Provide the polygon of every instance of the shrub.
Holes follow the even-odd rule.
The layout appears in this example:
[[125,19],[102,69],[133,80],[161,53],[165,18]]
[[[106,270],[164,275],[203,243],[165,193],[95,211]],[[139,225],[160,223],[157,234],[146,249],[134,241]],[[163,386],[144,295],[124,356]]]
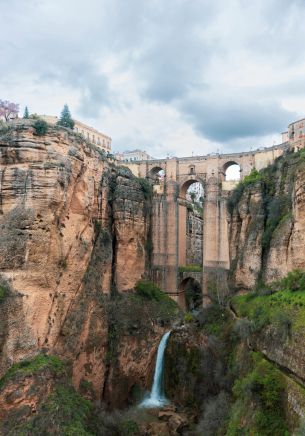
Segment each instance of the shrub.
[[253,323],[247,319],[241,319],[237,320],[234,326],[234,332],[237,333],[238,337],[243,340],[247,339],[250,336],[253,331]]
[[270,321],[269,314],[267,308],[261,306],[257,306],[254,310],[252,318],[253,324],[253,330],[257,332],[261,330],[270,323]]
[[8,434],[27,436],[37,436],[51,434],[70,436],[94,436],[90,428],[93,416],[93,405],[76,392],[72,386],[65,384],[63,385],[57,385],[55,389],[47,399],[42,403],[34,416],[28,421],[18,426],[14,426],[13,431]]
[[203,415],[198,424],[196,429],[198,434],[208,436],[213,436],[219,434],[224,434],[222,427],[223,427],[226,419],[228,415],[230,407],[230,397],[226,392],[222,391],[215,397],[209,399],[204,409]]
[[64,365],[62,361],[58,357],[50,355],[40,354],[31,359],[23,360],[11,366],[4,376],[0,380],[0,388],[9,380],[18,374],[32,374],[47,366],[54,370],[56,372],[60,372],[64,369]]
[[291,332],[292,325],[292,321],[290,317],[287,313],[282,311],[279,311],[274,314],[272,321],[275,325],[277,329],[278,332],[281,336],[284,341],[290,336]]
[[300,269],[295,269],[287,274],[287,276],[280,281],[280,284],[282,288],[292,291],[296,291],[303,290],[305,291],[305,271],[299,270]]
[[184,318],[184,322],[187,323],[191,323],[194,319],[193,315],[189,312],[187,312],[186,314],[185,312]]
[[202,270],[202,266],[199,264],[190,264],[188,265],[180,266],[178,269],[179,272],[201,272]]
[[35,130],[35,134],[38,136],[42,136],[46,135],[46,134],[48,130],[48,126],[47,122],[41,119],[37,119],[39,120],[36,120],[33,126]]
[[139,281],[136,285],[135,288],[137,295],[148,300],[154,300],[159,302],[163,300],[167,300],[171,297],[169,297],[162,291],[154,283],[147,280],[141,280],[143,281]]
[[147,179],[142,178],[138,178],[138,181],[140,185],[142,191],[146,200],[150,199],[150,198],[152,194],[152,188],[150,184]]
[[298,428],[295,433],[295,436],[304,436],[305,434],[305,420],[303,417],[300,423]]
[[10,286],[8,282],[2,277],[0,275],[0,304],[6,299],[9,294],[10,290]]
[[[237,380],[234,385],[233,390],[234,395],[237,400],[232,409],[227,435],[231,436],[239,434],[275,435],[284,436],[288,434],[287,427],[284,418],[284,405],[281,394],[284,387],[284,378],[280,371],[272,364],[267,361],[258,353],[252,353],[252,368],[245,377]],[[251,414],[248,413],[251,409]]]
[[123,436],[133,436],[139,434],[139,428],[136,422],[130,419],[126,419],[128,420],[123,420],[119,425],[120,434]]
[[246,187],[257,182],[262,180],[262,175],[256,169],[252,169],[251,173],[247,176],[244,177],[244,178],[236,187],[232,192],[227,202],[227,207],[230,214],[232,214],[234,209],[240,200],[243,194]]

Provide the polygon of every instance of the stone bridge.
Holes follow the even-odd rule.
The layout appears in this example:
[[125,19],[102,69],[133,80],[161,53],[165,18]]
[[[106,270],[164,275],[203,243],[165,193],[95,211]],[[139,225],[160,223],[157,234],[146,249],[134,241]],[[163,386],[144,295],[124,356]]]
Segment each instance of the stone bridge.
[[[229,154],[217,154],[202,156],[142,161],[123,163],[138,177],[150,179],[153,185],[153,227],[152,234],[153,244],[152,279],[165,291],[183,306],[185,305],[184,293],[186,285],[190,280],[200,284],[204,297],[210,296],[214,292],[219,292],[219,287],[224,287],[226,273],[230,267],[230,259],[228,233],[228,221],[226,200],[230,192],[239,181],[226,181],[226,170],[232,165],[239,165],[241,180],[254,169],[260,170],[273,162],[278,156],[282,155],[288,144],[284,143],[280,145],[255,151]],[[191,267],[187,268],[188,263],[187,244],[187,218],[188,202],[186,198],[187,189],[195,182],[201,183],[204,190],[204,196],[202,218],[203,225],[201,259],[200,266],[196,265],[196,270],[192,272]],[[158,179],[157,175],[162,170],[163,178]]]

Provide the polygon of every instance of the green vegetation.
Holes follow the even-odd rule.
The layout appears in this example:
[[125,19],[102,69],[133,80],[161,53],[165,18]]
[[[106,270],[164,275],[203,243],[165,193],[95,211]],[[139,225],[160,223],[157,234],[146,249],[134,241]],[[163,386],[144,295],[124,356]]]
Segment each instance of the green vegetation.
[[305,291],[305,271],[299,270],[300,269],[295,269],[287,274],[287,276],[282,279],[279,283],[279,285],[283,287],[285,290],[296,291]]
[[124,436],[131,436],[139,434],[139,428],[136,422],[130,419],[123,421],[119,424],[120,435],[121,434]]
[[202,265],[198,264],[191,264],[187,265],[181,266],[178,268],[178,270],[180,273],[185,272],[201,272],[202,270]]
[[71,129],[73,129],[75,124],[71,116],[71,114],[69,108],[67,104],[65,104],[63,109],[61,113],[59,121],[57,123],[58,126],[65,127]]
[[108,343],[106,359],[106,363],[114,363],[117,357],[120,341],[127,335],[140,338],[146,338],[150,335],[155,333],[155,326],[157,322],[163,325],[170,325],[180,314],[180,310],[178,306],[168,295],[163,292],[153,283],[147,280],[142,280],[135,285],[135,292],[125,293],[121,294],[117,293],[113,295],[111,299],[104,299],[102,303],[106,311],[108,326]]
[[10,288],[9,284],[5,279],[0,276],[0,304],[6,299],[9,294],[10,290]]
[[288,436],[288,431],[286,423],[284,419],[284,403],[282,393],[285,386],[284,376],[276,367],[267,361],[258,353],[252,353],[252,363],[250,371],[244,376],[240,378],[234,383],[233,392],[236,400],[232,408],[228,427],[227,436],[233,436],[247,434],[265,436],[271,435]]
[[137,180],[139,184],[144,195],[145,200],[149,200],[151,198],[152,192],[152,187],[148,180],[143,178],[138,178],[135,180]]
[[172,309],[176,310],[177,305],[165,292],[161,291],[159,287],[152,282],[147,280],[141,280],[136,284],[135,288],[136,292],[136,296],[145,299],[143,300],[148,300],[152,301],[153,300],[166,306],[171,310]]
[[205,332],[210,335],[215,335],[219,337],[223,337],[226,336],[231,327],[229,320],[230,319],[227,310],[223,307],[216,303],[214,303],[204,308],[198,316],[198,320],[200,327],[204,329]]
[[251,173],[247,176],[241,181],[239,183],[233,191],[232,191],[231,195],[228,200],[227,206],[230,213],[231,214],[232,214],[235,207],[237,205],[241,198],[245,190],[245,188],[249,186],[258,182],[262,182],[263,180],[262,176],[256,169],[252,169]]
[[263,223],[264,229],[262,240],[263,252],[264,257],[269,249],[271,240],[278,228],[286,222],[292,219],[292,206],[291,201],[295,175],[298,170],[302,170],[305,162],[305,152],[302,150],[296,153],[288,152],[276,159],[274,163],[266,168],[259,171],[253,169],[250,174],[243,179],[232,192],[227,204],[229,213],[232,214],[244,194],[249,197],[251,193],[250,187],[256,187],[262,197],[261,203],[258,203],[256,209],[252,208],[251,213],[251,225],[253,229],[260,228]]
[[279,332],[281,332],[284,339],[287,339],[292,331],[305,330],[305,271],[295,270],[287,274],[287,276],[280,281],[267,285],[261,285],[256,292],[249,293],[245,295],[233,297],[232,302],[240,317],[246,317],[252,321],[252,325],[253,331],[258,331],[271,323]]
[[184,321],[185,323],[189,323],[194,321],[194,318],[191,312],[186,312],[184,316]]
[[29,115],[30,117],[29,113],[28,106],[25,106],[25,108],[23,118],[25,119],[29,119]]
[[52,393],[40,406],[36,414],[25,423],[18,425],[11,423],[10,431],[5,434],[20,436],[39,436],[43,434],[55,434],[67,436],[92,436],[97,433],[89,431],[91,426],[93,407],[91,403],[76,392],[72,386],[66,385],[57,385],[55,389]]
[[0,389],[6,384],[6,382],[13,378],[17,375],[28,375],[33,374],[40,370],[40,369],[48,367],[57,373],[62,372],[64,368],[64,364],[58,357],[50,355],[40,354],[32,359],[26,360],[21,361],[11,366],[4,376],[0,380]]
[[33,126],[35,130],[35,134],[38,136],[42,136],[46,135],[46,134],[48,130],[48,126],[47,122],[41,119],[38,119],[34,122]]

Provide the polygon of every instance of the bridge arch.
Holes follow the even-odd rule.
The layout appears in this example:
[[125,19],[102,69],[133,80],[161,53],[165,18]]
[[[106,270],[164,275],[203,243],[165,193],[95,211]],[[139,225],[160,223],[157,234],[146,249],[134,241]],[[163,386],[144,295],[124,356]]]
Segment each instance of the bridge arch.
[[198,280],[192,277],[185,277],[181,282],[179,286],[179,294],[178,301],[179,305],[189,311],[195,310],[202,307],[203,299],[202,287]]
[[148,177],[156,181],[160,181],[160,180],[164,179],[165,175],[165,169],[160,166],[153,166],[148,172]]
[[196,183],[200,183],[202,186],[204,192],[205,188],[205,182],[200,178],[195,176],[191,178],[188,178],[180,183],[179,192],[179,197],[183,199],[186,199],[186,195],[188,190],[191,186],[192,185]]
[[226,181],[233,180],[239,180],[241,175],[241,168],[240,164],[236,161],[230,160],[231,161],[227,161],[223,166],[223,170],[222,172]]

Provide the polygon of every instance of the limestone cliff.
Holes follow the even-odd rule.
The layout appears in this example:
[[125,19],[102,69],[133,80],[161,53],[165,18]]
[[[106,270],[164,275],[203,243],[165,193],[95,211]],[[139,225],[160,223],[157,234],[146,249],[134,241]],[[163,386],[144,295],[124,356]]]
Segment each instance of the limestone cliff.
[[231,286],[237,289],[244,290],[253,288],[258,281],[270,282],[282,278],[289,271],[295,268],[305,269],[305,168],[304,151],[296,153],[289,153],[277,159],[274,164],[259,173],[254,173],[246,178],[233,193],[229,201],[230,220],[229,224],[230,234]]
[[101,300],[112,292],[131,290],[145,272],[145,246],[149,224],[145,204],[145,190],[127,169],[117,167],[106,159],[99,149],[71,131],[49,126],[46,134],[39,137],[32,121],[6,126],[0,133],[0,269],[2,280],[7,288],[6,297],[0,300],[1,333],[0,338],[0,377],[15,362],[34,356],[40,351],[60,354],[66,359],[73,361],[73,377],[77,387],[84,373],[91,371],[97,397],[101,395],[101,389],[104,384],[108,331],[107,314]]

